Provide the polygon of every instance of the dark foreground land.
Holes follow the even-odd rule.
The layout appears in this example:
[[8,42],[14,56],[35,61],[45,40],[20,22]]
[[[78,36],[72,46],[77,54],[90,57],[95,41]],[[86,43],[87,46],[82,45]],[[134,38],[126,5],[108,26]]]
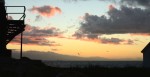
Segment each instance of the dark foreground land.
[[111,77],[128,77],[132,76],[150,77],[150,69],[146,69],[133,67],[119,68],[107,68],[95,66],[91,66],[83,68],[73,67],[75,68],[60,68],[47,66],[40,61],[36,60],[31,60],[26,58],[21,60],[17,60],[13,59],[9,60],[2,59],[0,62],[0,77]]

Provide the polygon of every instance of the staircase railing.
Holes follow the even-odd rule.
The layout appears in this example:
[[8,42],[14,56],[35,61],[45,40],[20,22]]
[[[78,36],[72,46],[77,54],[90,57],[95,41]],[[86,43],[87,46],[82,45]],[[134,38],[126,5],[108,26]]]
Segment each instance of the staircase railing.
[[[20,19],[17,20],[25,20],[26,14],[25,15],[26,7],[24,6],[5,6],[6,12],[7,15],[5,16],[7,16],[11,14],[16,14],[14,15],[22,14],[22,17],[21,15]],[[8,8],[23,8],[23,12],[21,13],[16,13],[14,12],[8,13],[8,9],[7,11]]]
[[[19,33],[16,33],[16,35],[13,35],[11,38],[9,38],[8,43],[16,36],[17,36],[17,34],[21,33],[21,42],[20,43],[21,43],[21,47],[20,50],[21,50],[21,53],[20,53],[20,58],[22,58],[22,42],[23,40],[22,39],[23,38],[23,31],[25,26],[25,17],[26,17],[26,14],[25,14],[26,9],[25,6],[5,6],[5,9],[6,9],[6,17],[8,18],[9,16],[11,16],[11,15],[21,15],[21,17],[19,17],[19,19],[12,19],[10,20],[8,19],[8,28],[10,28],[10,30],[13,29],[13,27],[9,27],[13,25],[14,26],[14,29],[16,27],[16,28],[19,28],[20,30],[22,30],[22,31],[19,32]],[[8,13],[8,8],[15,8],[15,10],[17,10],[17,8],[23,8],[23,12],[19,13],[18,12],[10,12]],[[11,36],[11,35],[9,35],[9,33],[8,33],[8,36]],[[20,28],[23,28],[23,29],[20,29]],[[19,26],[21,26],[19,27]],[[11,32],[10,32],[11,33]]]

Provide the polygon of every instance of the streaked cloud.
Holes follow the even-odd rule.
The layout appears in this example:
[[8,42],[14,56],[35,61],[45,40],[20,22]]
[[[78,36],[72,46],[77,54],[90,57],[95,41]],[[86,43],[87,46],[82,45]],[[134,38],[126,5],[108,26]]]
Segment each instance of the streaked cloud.
[[[50,41],[46,39],[43,37],[33,37],[29,36],[31,37],[24,36],[23,39],[23,44],[30,45],[34,45],[47,46],[62,46],[60,44],[55,42],[56,41]],[[17,44],[20,43],[20,37],[19,36],[15,38],[11,43]]]
[[105,44],[112,44],[116,45],[120,44],[124,44],[127,45],[125,44],[130,45],[134,44],[134,41],[130,39],[126,40],[117,38],[100,38],[100,43]]
[[24,35],[29,36],[37,36],[35,37],[46,36],[44,37],[49,36],[60,36],[58,35],[62,33],[61,32],[58,28],[54,27],[42,27],[44,28],[33,26],[27,25],[26,27],[26,31],[25,29]]
[[[58,36],[62,34],[61,33],[60,30],[54,27],[50,27],[42,28],[28,25],[27,24],[26,29],[23,34],[24,35],[23,38],[23,44],[37,45],[46,46],[60,46],[60,44],[59,44],[54,41],[50,41],[45,38],[48,37],[60,37]],[[20,43],[20,37],[18,36],[10,43]]]
[[84,34],[80,33],[76,33],[72,36],[76,38],[74,39],[78,39],[86,41],[90,41],[99,43],[104,44],[109,44],[118,45],[122,44],[127,45],[131,45],[135,44],[135,41],[130,39],[125,39],[127,40],[123,39],[117,38],[112,37],[112,38],[101,37],[101,35],[95,34]]

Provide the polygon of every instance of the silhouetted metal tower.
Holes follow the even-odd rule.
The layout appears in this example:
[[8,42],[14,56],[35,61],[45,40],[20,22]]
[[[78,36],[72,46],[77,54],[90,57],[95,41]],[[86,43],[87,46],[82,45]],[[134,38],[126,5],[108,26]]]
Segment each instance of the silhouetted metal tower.
[[25,17],[26,17],[25,13],[26,9],[25,6],[5,6],[6,8],[6,12],[7,12],[7,8],[22,8],[23,10],[23,12],[22,13],[6,13],[6,17],[9,17],[9,14],[11,17],[11,14],[15,15],[13,14],[17,15],[21,15],[20,19],[16,20],[8,20],[8,31],[6,35],[7,35],[6,44],[7,44],[16,36],[21,33],[21,39],[20,44],[21,42],[20,52],[21,50],[20,54],[20,58],[22,58],[22,45],[23,39],[22,41],[23,37],[23,32],[25,29],[24,30],[25,26]]
[[[24,30],[25,26],[25,25],[24,21],[26,16],[25,13],[26,9],[25,6],[5,6],[5,4],[4,0],[0,0],[0,57],[11,57],[11,50],[8,50],[6,47],[9,42],[13,39],[14,39],[14,37],[21,33],[21,49],[20,58],[22,58],[22,44],[23,32],[25,29]],[[8,14],[7,9],[9,8],[17,8],[15,9],[19,8],[23,8],[24,11],[22,13],[10,12]],[[15,20],[13,19],[9,20],[9,18],[11,15],[16,15],[14,16],[22,15],[19,17],[20,18]]]

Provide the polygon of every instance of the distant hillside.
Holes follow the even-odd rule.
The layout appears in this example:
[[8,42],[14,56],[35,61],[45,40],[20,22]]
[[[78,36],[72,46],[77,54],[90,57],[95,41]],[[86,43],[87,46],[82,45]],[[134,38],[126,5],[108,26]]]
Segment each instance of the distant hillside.
[[[28,57],[32,59],[48,60],[56,60],[71,61],[103,61],[110,60],[102,57],[86,57],[88,58],[82,57],[67,55],[65,55],[52,52],[45,52],[33,51],[29,51],[27,52],[23,52],[23,56]],[[19,58],[19,52],[15,51],[13,51],[13,57],[15,58]]]

